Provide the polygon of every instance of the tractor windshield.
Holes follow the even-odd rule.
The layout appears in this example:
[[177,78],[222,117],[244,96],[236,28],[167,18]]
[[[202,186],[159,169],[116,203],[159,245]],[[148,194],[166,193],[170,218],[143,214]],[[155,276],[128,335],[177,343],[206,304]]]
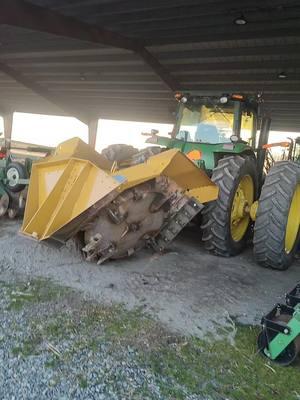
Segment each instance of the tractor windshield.
[[[191,142],[220,143],[225,143],[230,142],[230,138],[233,134],[233,129],[234,113],[233,106],[224,108],[219,107],[207,107],[203,105],[193,109],[184,107],[179,130],[176,136],[179,139]],[[251,137],[253,121],[253,115],[245,113],[242,115],[241,132],[241,138],[248,142]]]

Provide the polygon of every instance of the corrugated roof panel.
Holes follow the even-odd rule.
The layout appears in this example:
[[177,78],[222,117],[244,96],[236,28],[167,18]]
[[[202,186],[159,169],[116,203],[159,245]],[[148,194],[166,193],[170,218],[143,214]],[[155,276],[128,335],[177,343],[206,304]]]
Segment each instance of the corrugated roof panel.
[[[189,90],[196,88],[205,94],[227,91],[264,91],[267,107],[276,106],[276,123],[278,127],[281,114],[285,118],[287,114],[286,107],[300,103],[300,0],[243,0],[207,0],[203,2],[194,0],[31,0],[31,3],[50,8],[66,15],[75,16],[78,20],[93,22],[101,27],[142,40],[146,39],[147,48],[181,85]],[[102,117],[133,119],[149,118],[156,121],[171,121],[175,104],[172,93],[148,64],[137,54],[131,51],[10,26],[0,25],[0,62],[5,63],[27,78],[37,83],[65,103]],[[53,110],[57,108],[33,93],[4,74],[0,74],[0,85],[1,95],[10,106],[20,109]],[[243,13],[248,22],[245,26],[236,26],[233,20]],[[287,79],[280,80],[277,75],[283,71]]]

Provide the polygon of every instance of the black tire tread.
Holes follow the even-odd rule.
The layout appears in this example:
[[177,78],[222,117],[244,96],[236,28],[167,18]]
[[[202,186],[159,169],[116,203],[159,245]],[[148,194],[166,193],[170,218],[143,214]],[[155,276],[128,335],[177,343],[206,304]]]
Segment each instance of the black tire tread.
[[254,256],[257,262],[262,266],[280,270],[284,270],[288,268],[293,260],[294,250],[288,255],[285,250],[285,244],[286,226],[290,207],[295,188],[300,182],[300,164],[292,161],[282,161],[276,163],[269,172],[264,183],[259,201],[259,205],[257,213],[254,231]]
[[[205,243],[205,248],[212,253],[219,256],[228,257],[238,254],[244,246],[242,243],[240,247],[233,248],[230,244],[228,229],[228,222],[230,219],[233,190],[236,188],[237,183],[240,179],[240,170],[247,165],[248,165],[256,176],[256,167],[253,158],[248,156],[243,157],[238,155],[234,155],[219,160],[218,164],[214,170],[212,176],[211,180],[219,186],[219,196],[217,200],[206,205],[202,213],[202,223],[201,227],[203,232],[203,236],[202,238]],[[256,188],[258,182],[254,182]]]

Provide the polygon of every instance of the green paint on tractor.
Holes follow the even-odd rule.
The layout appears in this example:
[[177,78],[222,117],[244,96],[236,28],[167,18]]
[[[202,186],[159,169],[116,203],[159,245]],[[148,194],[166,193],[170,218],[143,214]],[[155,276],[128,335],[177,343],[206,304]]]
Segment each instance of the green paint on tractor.
[[164,147],[171,148],[175,148],[188,155],[191,151],[198,150],[201,155],[201,159],[193,160],[197,165],[199,167],[209,171],[212,171],[215,167],[219,159],[225,156],[232,154],[236,154],[236,155],[248,153],[254,153],[252,147],[245,143],[219,143],[217,144],[188,142],[174,138],[158,137],[157,140],[157,144]]

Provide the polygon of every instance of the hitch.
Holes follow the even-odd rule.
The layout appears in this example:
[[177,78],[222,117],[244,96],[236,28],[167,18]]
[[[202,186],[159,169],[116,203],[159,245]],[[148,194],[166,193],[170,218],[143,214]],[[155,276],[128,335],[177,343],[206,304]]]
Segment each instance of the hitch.
[[261,321],[262,329],[257,340],[258,349],[261,354],[276,363],[283,366],[287,366],[293,363],[296,359],[300,350],[300,284],[297,284],[295,288],[286,294],[286,304],[282,304],[278,303],[267,315],[263,316]]

